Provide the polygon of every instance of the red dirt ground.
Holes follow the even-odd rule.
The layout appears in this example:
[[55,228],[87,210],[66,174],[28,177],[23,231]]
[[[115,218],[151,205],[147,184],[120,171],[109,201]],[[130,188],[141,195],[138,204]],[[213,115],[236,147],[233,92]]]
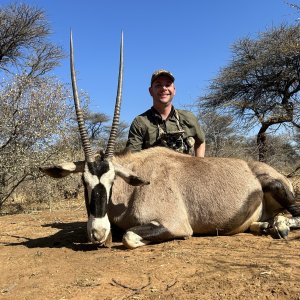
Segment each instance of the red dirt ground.
[[66,210],[28,214],[10,215],[0,217],[1,232],[0,239],[0,260],[1,264],[0,283],[0,299],[139,299],[284,299],[300,299],[300,230],[291,232],[288,240],[277,240],[267,236],[255,236],[246,233],[228,237],[194,237],[187,240],[178,240],[131,250],[125,249],[119,241],[115,239],[111,248],[99,248],[86,242],[85,224],[86,218],[82,208],[74,211]]

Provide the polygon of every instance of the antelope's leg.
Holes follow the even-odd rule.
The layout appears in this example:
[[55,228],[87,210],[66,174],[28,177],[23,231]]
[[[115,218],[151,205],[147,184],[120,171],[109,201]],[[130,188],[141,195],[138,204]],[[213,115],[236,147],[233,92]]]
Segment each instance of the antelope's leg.
[[274,218],[273,227],[275,232],[279,238],[284,238],[285,240],[288,236],[289,232],[291,228],[300,228],[300,217],[294,217],[290,218],[286,217],[283,215],[279,215]]
[[288,224],[290,228],[300,228],[300,216],[296,217],[288,218]]
[[155,221],[150,222],[150,223],[130,228],[123,236],[123,244],[128,248],[132,249],[152,243],[158,243],[176,238],[185,238],[191,236],[192,233],[173,233],[167,228]]
[[250,226],[249,230],[250,230],[251,233],[256,234],[267,234],[269,233],[270,225],[268,222],[253,222]]
[[290,218],[286,217],[283,215],[278,215],[274,217],[274,220],[272,224],[270,224],[267,222],[253,222],[250,227],[250,232],[251,232],[255,234],[272,234],[279,238],[284,238],[285,240],[288,236],[290,229],[295,228],[300,228],[300,217],[294,217]]
[[278,238],[282,238],[286,239],[288,236],[290,229],[289,225],[288,224],[288,218],[282,215],[278,215],[276,216],[275,216],[273,224],[273,229]]

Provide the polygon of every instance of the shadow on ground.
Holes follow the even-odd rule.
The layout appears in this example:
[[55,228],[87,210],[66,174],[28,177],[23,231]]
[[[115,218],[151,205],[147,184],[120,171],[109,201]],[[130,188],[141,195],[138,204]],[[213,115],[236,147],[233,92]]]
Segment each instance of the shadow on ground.
[[[90,243],[87,238],[86,229],[86,222],[74,222],[68,223],[56,222],[40,226],[44,227],[48,227],[52,228],[59,229],[59,231],[52,235],[46,236],[47,237],[34,238],[12,235],[10,236],[15,238],[25,240],[25,241],[9,243],[4,243],[4,245],[9,246],[17,246],[21,245],[25,246],[29,248],[67,248],[71,249],[75,251],[92,251],[102,247],[102,246]],[[113,242],[121,242],[123,232],[113,226],[112,230],[113,238]],[[113,248],[119,249],[123,249],[123,246],[114,246]]]

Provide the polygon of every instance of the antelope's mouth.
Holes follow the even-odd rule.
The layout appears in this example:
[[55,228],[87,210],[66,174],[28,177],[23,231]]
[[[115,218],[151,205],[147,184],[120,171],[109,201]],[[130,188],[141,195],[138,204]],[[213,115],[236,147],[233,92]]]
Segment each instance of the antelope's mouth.
[[96,230],[92,230],[94,231],[90,234],[88,234],[88,237],[91,243],[101,246],[107,247],[111,247],[112,243],[112,235],[110,230],[103,235],[98,233]]
[[94,244],[104,245],[111,240],[111,229],[109,221],[107,215],[105,217],[101,218],[96,218],[93,216],[91,214],[87,223],[87,229],[88,237],[89,241],[93,243]]

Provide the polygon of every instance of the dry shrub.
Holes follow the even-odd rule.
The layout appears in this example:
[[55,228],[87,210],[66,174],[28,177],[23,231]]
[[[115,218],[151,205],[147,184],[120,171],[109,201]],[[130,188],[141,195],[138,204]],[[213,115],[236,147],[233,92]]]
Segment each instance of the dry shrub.
[[73,209],[84,205],[83,192],[83,187],[81,181],[81,176],[78,174],[74,174],[65,178],[59,179],[55,179],[45,176],[41,177],[37,179],[24,182],[19,186],[9,199],[5,202],[1,208],[1,214],[27,213],[28,212],[44,210],[55,210],[63,208],[68,208]]

